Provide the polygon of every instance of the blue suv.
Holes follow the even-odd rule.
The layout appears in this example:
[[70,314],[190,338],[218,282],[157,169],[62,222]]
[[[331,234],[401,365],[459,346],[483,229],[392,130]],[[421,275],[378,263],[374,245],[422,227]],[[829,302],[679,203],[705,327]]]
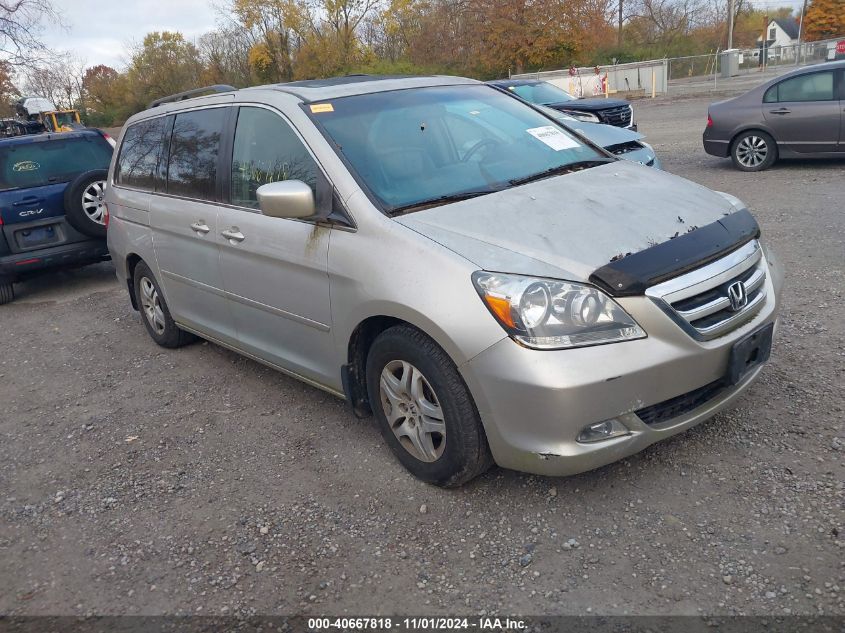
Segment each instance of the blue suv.
[[106,133],[95,129],[86,129],[72,132],[23,136],[0,140],[0,304],[8,303],[14,299],[13,283],[44,269],[86,264],[109,259],[106,242],[107,212],[103,202],[104,189],[113,148]]

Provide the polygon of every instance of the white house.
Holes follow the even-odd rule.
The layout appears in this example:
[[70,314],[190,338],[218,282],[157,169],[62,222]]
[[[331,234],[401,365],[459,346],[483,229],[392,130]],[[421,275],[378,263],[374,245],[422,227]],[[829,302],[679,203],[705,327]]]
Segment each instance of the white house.
[[[783,59],[794,58],[798,43],[799,29],[797,22],[791,19],[771,19],[767,27],[767,35],[765,46],[769,52],[768,57],[770,58],[775,57]],[[757,44],[758,50],[762,45],[762,34],[757,39]]]

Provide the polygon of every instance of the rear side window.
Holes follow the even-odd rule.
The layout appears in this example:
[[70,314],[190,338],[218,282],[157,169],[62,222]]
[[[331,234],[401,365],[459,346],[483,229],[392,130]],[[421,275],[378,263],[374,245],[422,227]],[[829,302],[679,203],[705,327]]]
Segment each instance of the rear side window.
[[203,200],[214,200],[216,196],[216,184],[218,157],[223,128],[228,108],[214,108],[203,110],[197,110],[176,115],[171,139],[169,161],[167,175],[167,193]]
[[0,146],[0,189],[28,188],[70,181],[82,172],[99,169],[107,169],[111,160],[112,148],[106,140],[93,134],[85,137],[68,138],[54,137],[49,140]]
[[164,120],[163,116],[134,124],[126,130],[115,169],[114,180],[116,184],[151,191],[155,189],[155,174],[162,143]]
[[798,76],[781,82],[770,88],[764,96],[764,103],[787,102],[830,101],[834,99],[834,75],[832,71],[827,71]]
[[231,203],[241,206],[258,208],[256,192],[261,185],[282,180],[301,180],[316,191],[316,164],[306,148],[288,124],[277,114],[262,108],[242,107],[239,111],[232,158]]

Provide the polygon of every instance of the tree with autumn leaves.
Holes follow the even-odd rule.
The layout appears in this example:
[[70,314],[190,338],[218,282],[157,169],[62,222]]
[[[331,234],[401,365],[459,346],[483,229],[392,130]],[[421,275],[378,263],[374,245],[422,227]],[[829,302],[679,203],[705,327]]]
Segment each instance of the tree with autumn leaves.
[[[118,124],[156,98],[203,85],[222,83],[237,87],[361,72],[380,74],[454,74],[487,79],[527,71],[710,52],[726,46],[727,0],[623,0],[624,20],[620,47],[616,21],[617,0],[227,0],[221,8],[220,26],[191,42],[178,32],[150,32],[128,50],[128,66],[119,70],[98,64],[86,69],[75,63],[53,64],[30,71],[25,87],[51,89],[63,102],[81,108],[87,121],[99,125]],[[845,35],[845,2],[841,0],[811,0],[805,20],[806,39]],[[740,46],[753,46],[764,22],[764,13],[747,0],[736,0],[734,42]],[[767,10],[766,15],[795,20],[791,8]]]
[[808,5],[804,21],[804,36],[807,41],[821,40],[845,35],[845,0],[811,0]]

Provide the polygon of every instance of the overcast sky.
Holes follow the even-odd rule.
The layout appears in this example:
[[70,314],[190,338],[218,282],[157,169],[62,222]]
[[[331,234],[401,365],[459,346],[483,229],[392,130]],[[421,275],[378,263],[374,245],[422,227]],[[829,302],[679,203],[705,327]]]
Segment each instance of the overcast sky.
[[[102,63],[117,68],[124,67],[127,58],[126,49],[131,42],[141,40],[147,32],[159,30],[180,31],[188,40],[193,40],[215,26],[217,15],[210,0],[52,0],[68,26],[67,31],[52,25],[45,25],[44,36],[45,43],[51,48],[73,52],[89,66]],[[791,6],[800,11],[802,0],[750,0],[759,8],[772,10],[781,6]]]
[[54,5],[68,26],[66,30],[50,24],[44,24],[43,39],[50,48],[74,52],[90,66],[101,63],[118,68],[125,65],[127,46],[134,41],[139,41],[150,31],[162,30],[179,31],[188,39],[192,40],[215,26],[217,15],[209,0],[53,0]]

